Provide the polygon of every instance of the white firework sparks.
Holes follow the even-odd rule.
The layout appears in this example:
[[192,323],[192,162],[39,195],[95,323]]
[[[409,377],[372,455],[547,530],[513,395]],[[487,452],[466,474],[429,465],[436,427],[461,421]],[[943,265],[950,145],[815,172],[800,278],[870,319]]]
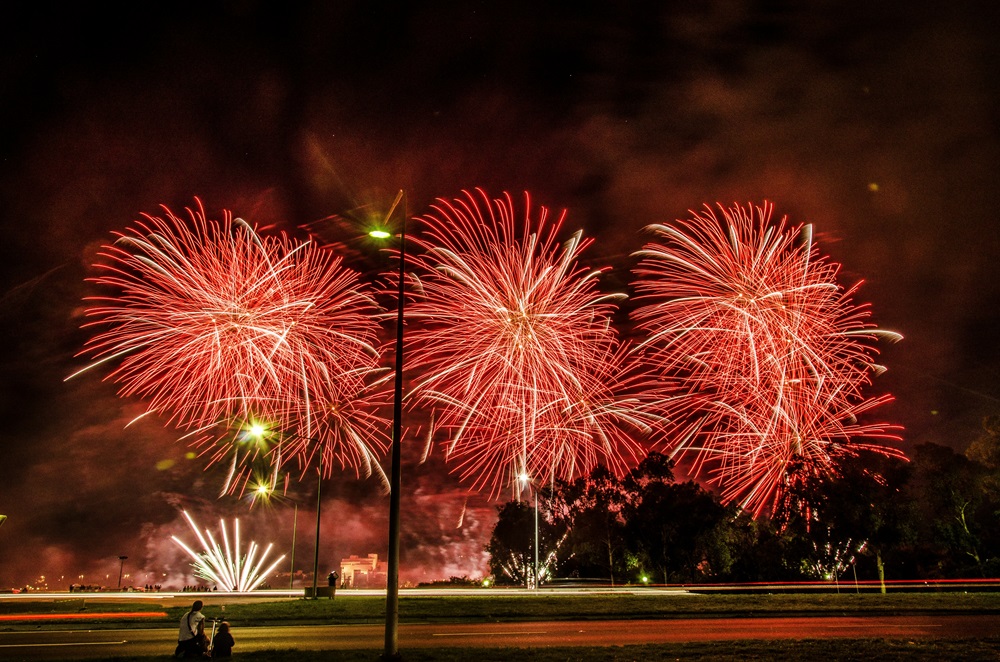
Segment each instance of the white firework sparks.
[[204,550],[200,553],[196,552],[177,537],[172,535],[172,540],[187,552],[194,560],[195,575],[216,585],[220,590],[232,592],[249,592],[259,587],[285,557],[284,554],[263,571],[261,571],[274,544],[269,544],[258,559],[259,547],[255,542],[251,542],[245,555],[241,555],[240,548],[239,519],[235,519],[233,544],[230,543],[225,520],[220,520],[222,539],[221,546],[215,539],[210,531],[206,529],[203,536],[189,513],[182,511]]

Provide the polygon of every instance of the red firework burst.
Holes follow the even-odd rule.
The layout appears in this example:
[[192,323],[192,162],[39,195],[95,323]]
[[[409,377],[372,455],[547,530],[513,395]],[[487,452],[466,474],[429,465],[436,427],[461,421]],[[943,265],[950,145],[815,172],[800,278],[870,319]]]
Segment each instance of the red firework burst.
[[826,470],[837,453],[853,453],[862,448],[901,457],[902,453],[889,447],[853,442],[854,437],[897,439],[890,424],[858,424],[858,416],[890,399],[886,396],[867,400],[861,391],[882,368],[875,363],[877,337],[899,338],[898,334],[878,330],[869,320],[869,307],[851,302],[860,284],[846,290],[837,284],[838,265],[821,256],[812,240],[810,225],[787,228],[785,219],[771,223],[772,205],[753,208],[722,208],[721,222],[711,208],[673,226],[656,225],[651,228],[663,243],[646,245],[635,270],[638,307],[632,316],[649,336],[642,349],[672,381],[676,395],[667,412],[673,421],[673,453],[692,456],[694,469],[720,485],[725,501],[736,501],[756,515],[775,507],[790,464],[797,459]]
[[[109,361],[120,364],[107,377],[120,385],[119,395],[142,398],[149,411],[164,415],[205,447],[213,463],[233,453],[233,469],[226,487],[242,490],[253,460],[265,454],[274,469],[295,456],[304,464],[319,450],[322,470],[328,476],[335,464],[368,469],[373,450],[384,452],[385,431],[378,433],[380,419],[367,405],[380,402],[381,392],[371,380],[379,360],[375,301],[359,284],[356,273],[342,267],[340,259],[308,242],[298,242],[286,236],[264,237],[227,211],[221,222],[207,220],[200,200],[196,210],[188,209],[189,223],[164,208],[166,219],[148,215],[102,251],[101,275],[90,280],[113,291],[110,296],[92,297],[86,327],[100,328],[81,352],[98,359],[84,370]],[[267,438],[247,432],[251,424],[270,430]],[[218,428],[236,428],[235,435],[217,435]]]
[[453,201],[440,200],[421,220],[423,232],[413,241],[425,250],[414,259],[414,270],[420,277],[419,297],[407,307],[407,318],[420,323],[407,332],[409,365],[422,371],[412,397],[434,409],[434,427],[447,433],[446,456],[463,478],[496,496],[506,487],[516,491],[516,478],[526,476],[534,480],[573,476],[601,462],[618,471],[643,453],[628,431],[647,431],[655,420],[649,395],[637,387],[644,379],[630,356],[621,350],[610,321],[620,295],[602,295],[596,284],[602,270],[585,270],[577,265],[578,256],[591,243],[578,232],[562,245],[557,239],[566,212],[552,222],[544,206],[533,214],[527,194],[520,218],[509,193],[493,201],[479,189]]

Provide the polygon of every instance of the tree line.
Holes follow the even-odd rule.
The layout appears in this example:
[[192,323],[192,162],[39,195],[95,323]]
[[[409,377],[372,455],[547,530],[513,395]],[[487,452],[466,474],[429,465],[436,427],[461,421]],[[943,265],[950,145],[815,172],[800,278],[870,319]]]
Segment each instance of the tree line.
[[594,579],[612,584],[754,582],[854,579],[866,580],[1000,577],[1000,416],[985,419],[983,434],[962,454],[932,442],[916,446],[908,462],[867,452],[839,457],[832,472],[820,472],[805,464],[794,465],[788,470],[782,497],[771,515],[754,518],[734,504],[723,505],[717,495],[695,482],[675,480],[673,460],[653,451],[625,477],[616,477],[601,465],[575,481],[558,481],[537,488],[538,569],[535,573],[535,502],[532,498],[503,504],[487,548],[494,583],[528,586],[563,578]]

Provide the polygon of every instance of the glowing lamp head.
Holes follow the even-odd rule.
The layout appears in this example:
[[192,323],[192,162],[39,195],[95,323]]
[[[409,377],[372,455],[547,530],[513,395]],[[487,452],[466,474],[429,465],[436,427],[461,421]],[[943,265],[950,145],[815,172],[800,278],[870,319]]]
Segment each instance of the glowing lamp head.
[[391,237],[391,233],[383,229],[374,229],[368,232],[368,235],[376,239],[387,239]]

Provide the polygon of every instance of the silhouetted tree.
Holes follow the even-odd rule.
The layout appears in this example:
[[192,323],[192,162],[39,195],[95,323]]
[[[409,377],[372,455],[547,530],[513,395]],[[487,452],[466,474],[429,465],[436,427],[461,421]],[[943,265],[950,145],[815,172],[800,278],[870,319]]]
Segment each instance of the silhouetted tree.
[[[490,556],[490,572],[498,584],[528,584],[539,581],[534,575],[535,567],[535,504],[519,501],[512,501],[498,507],[498,519],[486,548]],[[547,569],[553,565],[560,542],[566,534],[545,515],[546,491],[540,490],[538,532],[539,537],[538,546],[539,575],[543,579],[551,574]]]
[[791,532],[779,529],[772,518],[762,516],[755,519],[751,514],[741,511],[735,506],[730,506],[725,517],[717,527],[717,534],[721,539],[716,548],[723,549],[728,556],[728,564],[712,559],[713,565],[720,569],[720,578],[726,581],[740,582],[795,581],[805,579],[808,575],[803,572],[802,555],[804,541],[799,541]]
[[984,417],[982,424],[982,433],[970,444],[965,453],[966,457],[984,468],[982,483],[985,502],[979,507],[982,526],[980,537],[989,559],[984,563],[984,572],[989,576],[997,576],[1000,572],[1000,415]]
[[605,467],[598,465],[591,472],[589,476],[578,479],[565,490],[569,507],[567,513],[571,525],[567,527],[568,535],[561,549],[560,570],[579,577],[608,578],[612,585],[620,581],[626,570],[625,522],[622,514],[625,498],[622,482]]
[[924,553],[925,562],[933,565],[922,569],[923,576],[966,576],[970,574],[985,576],[988,570],[997,567],[996,535],[997,505],[991,497],[989,489],[991,474],[988,468],[944,446],[929,443],[916,446],[913,457],[913,471],[908,494],[915,507],[914,526]]
[[1000,415],[992,415],[984,418],[982,422],[982,432],[969,446],[964,453],[967,458],[981,465],[991,472],[1000,470]]
[[715,541],[716,527],[726,512],[717,498],[693,482],[675,484],[673,474],[673,461],[661,454],[653,452],[648,455],[625,480],[626,504],[624,509],[626,537],[641,564],[648,569],[663,583],[674,581],[696,581],[712,575],[714,570],[709,566],[710,549]]
[[858,556],[869,555],[874,559],[877,575],[885,592],[885,553],[895,549],[913,535],[908,526],[909,505],[901,488],[905,484],[907,475],[905,463],[873,453],[862,453],[856,456],[838,457],[831,470],[819,472],[808,466],[798,466],[793,469],[779,519],[790,536],[808,541],[809,571],[817,578],[835,578],[856,564]]

